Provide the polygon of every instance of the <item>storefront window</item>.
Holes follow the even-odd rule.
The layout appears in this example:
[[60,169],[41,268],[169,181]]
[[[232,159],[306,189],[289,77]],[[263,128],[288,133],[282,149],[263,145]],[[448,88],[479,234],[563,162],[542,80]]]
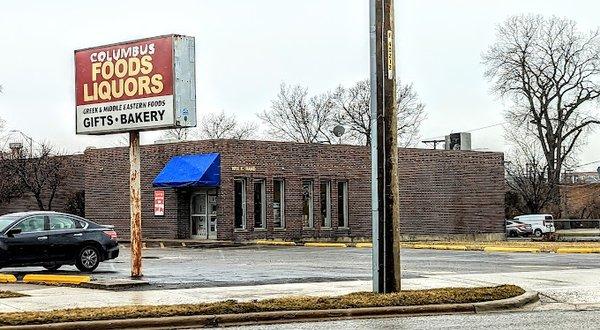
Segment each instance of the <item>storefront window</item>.
[[266,196],[265,187],[265,180],[255,180],[254,183],[254,228],[266,228],[266,221],[265,194]]
[[273,218],[275,228],[285,228],[285,212],[284,199],[285,185],[283,180],[273,180]]
[[342,227],[347,228],[348,226],[348,182],[344,181],[338,183],[338,227]]
[[331,181],[321,181],[320,186],[320,190],[321,222],[321,226],[326,228],[330,228],[331,226]]
[[234,182],[234,225],[236,229],[244,229],[246,226],[246,181],[243,179],[235,179]]
[[302,181],[303,205],[303,226],[309,228],[313,228],[313,182],[308,180]]

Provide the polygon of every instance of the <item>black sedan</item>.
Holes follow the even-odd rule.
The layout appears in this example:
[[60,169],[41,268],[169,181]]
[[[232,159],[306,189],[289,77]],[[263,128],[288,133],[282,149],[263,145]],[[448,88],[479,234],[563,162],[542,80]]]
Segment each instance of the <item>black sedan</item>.
[[81,272],[91,272],[98,267],[100,262],[118,257],[119,251],[116,232],[109,226],[103,226],[77,216],[61,213],[40,211],[36,212],[13,213],[0,216],[0,267],[42,266],[49,270],[56,270],[63,265],[75,265]]

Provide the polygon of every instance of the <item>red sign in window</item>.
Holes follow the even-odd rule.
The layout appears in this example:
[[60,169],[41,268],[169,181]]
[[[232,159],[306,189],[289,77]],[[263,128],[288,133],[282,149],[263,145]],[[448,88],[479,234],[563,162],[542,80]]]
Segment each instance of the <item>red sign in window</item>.
[[154,215],[157,216],[164,216],[164,212],[165,192],[162,190],[158,190],[154,191]]

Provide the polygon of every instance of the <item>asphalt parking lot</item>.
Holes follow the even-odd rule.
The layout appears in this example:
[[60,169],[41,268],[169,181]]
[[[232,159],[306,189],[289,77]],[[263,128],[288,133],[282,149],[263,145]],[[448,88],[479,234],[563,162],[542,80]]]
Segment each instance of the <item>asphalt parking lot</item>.
[[[143,250],[143,269],[144,279],[150,282],[154,288],[182,288],[291,283],[356,280],[369,280],[371,276],[371,250],[356,248],[326,248],[251,246],[250,247],[201,249],[181,248],[152,248]],[[402,254],[403,278],[416,278],[433,275],[458,274],[481,274],[515,272],[600,268],[600,259],[595,254],[513,253],[495,253],[489,254],[477,251],[446,251],[403,249]],[[129,278],[130,267],[128,247],[122,246],[120,258],[102,263],[92,275],[95,280],[120,279]],[[7,268],[1,271],[20,274],[48,272],[39,267]],[[53,273],[70,274],[79,273],[74,266],[64,266],[58,271]]]

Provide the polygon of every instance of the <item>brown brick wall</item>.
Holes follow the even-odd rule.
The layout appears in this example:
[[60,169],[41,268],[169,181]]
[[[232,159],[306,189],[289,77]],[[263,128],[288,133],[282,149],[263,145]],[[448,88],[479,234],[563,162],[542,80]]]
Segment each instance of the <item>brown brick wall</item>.
[[[189,191],[165,190],[165,217],[153,216],[153,188],[150,183],[172,156],[183,154],[217,152],[221,154],[221,185],[219,189],[218,240],[242,240],[272,238],[293,240],[312,239],[368,238],[371,234],[370,201],[370,162],[369,149],[365,147],[341,145],[316,145],[259,141],[210,140],[143,146],[141,154],[142,176],[142,203],[143,235],[148,238],[186,238],[189,232]],[[503,201],[504,195],[502,154],[486,152],[400,149],[401,220],[403,233],[412,235],[425,234],[436,235],[440,234],[495,233],[503,231]],[[86,216],[101,223],[114,224],[122,237],[129,236],[128,148],[89,149],[85,155]],[[247,228],[243,231],[233,231],[233,180],[237,177],[247,178]],[[253,230],[253,179],[266,179],[267,213],[267,230]],[[285,230],[274,229],[272,209],[273,178],[285,178]],[[301,183],[304,178],[314,180],[314,229],[303,229]],[[337,183],[340,179],[349,182],[349,229],[337,229]],[[319,184],[320,180],[331,180],[331,205],[332,229],[321,229],[320,222]],[[231,168],[253,166],[256,171],[239,171]]]

